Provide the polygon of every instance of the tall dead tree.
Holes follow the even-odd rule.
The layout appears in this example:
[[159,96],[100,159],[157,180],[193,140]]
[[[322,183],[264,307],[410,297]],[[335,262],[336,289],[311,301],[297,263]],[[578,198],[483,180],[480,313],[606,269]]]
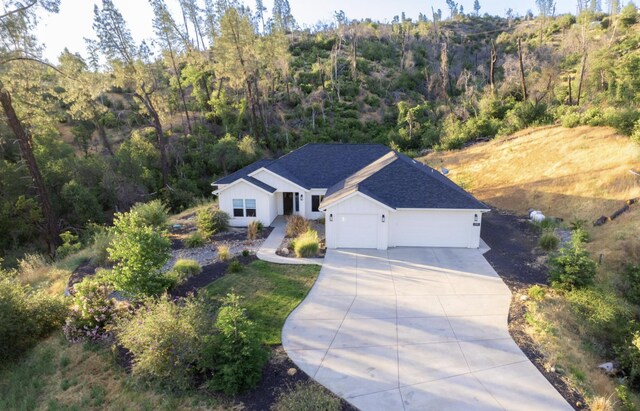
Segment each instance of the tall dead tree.
[[580,75],[578,88],[578,92],[576,100],[576,105],[580,105],[583,83],[586,68],[587,56],[587,51],[585,50],[583,55]]
[[495,65],[497,61],[497,54],[495,46],[495,44],[492,40],[491,45],[490,64],[490,68],[489,77],[491,93],[494,94],[495,84]]
[[524,101],[528,100],[528,94],[526,85],[526,81],[524,69],[523,58],[523,53],[521,41],[521,38],[518,38],[518,47],[519,65],[520,69],[521,83],[523,98]]

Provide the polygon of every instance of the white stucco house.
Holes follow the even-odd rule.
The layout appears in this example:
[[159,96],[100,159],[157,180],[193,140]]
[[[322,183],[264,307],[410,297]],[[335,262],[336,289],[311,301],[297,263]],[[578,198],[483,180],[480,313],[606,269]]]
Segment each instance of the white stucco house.
[[260,160],[211,184],[217,188],[213,193],[218,196],[220,209],[229,213],[231,226],[246,226],[253,220],[258,220],[268,227],[277,216],[297,214],[309,219],[325,218],[326,242],[328,248],[364,248],[385,249],[389,247],[410,246],[479,248],[482,213],[488,212],[489,208],[437,171],[383,145],[373,144],[308,144],[275,160]]

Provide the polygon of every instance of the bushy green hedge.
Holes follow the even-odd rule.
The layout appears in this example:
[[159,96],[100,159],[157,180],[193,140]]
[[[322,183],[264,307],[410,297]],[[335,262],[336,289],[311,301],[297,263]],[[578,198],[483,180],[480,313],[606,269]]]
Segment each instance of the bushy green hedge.
[[228,229],[230,216],[225,212],[220,210],[208,208],[197,212],[196,217],[196,223],[199,231],[205,238],[209,238],[217,233]]
[[51,296],[42,291],[35,291],[29,287],[21,285],[17,279],[5,272],[0,271],[0,361],[14,360],[20,355],[54,330],[61,327],[67,314],[67,306],[63,299]]

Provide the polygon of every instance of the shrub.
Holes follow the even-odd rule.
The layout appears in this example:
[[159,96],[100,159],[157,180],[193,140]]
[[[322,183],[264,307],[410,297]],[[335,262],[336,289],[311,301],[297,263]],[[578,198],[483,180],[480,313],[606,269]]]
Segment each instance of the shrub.
[[632,141],[633,141],[636,143],[640,144],[640,120],[639,120],[635,122],[631,136]]
[[204,246],[205,242],[205,240],[201,233],[198,231],[194,231],[190,236],[185,239],[184,243],[187,248],[196,248]]
[[211,208],[201,210],[196,213],[196,223],[199,231],[205,238],[209,238],[219,232],[227,230],[229,225],[229,216],[225,211],[210,209]]
[[629,265],[622,271],[623,293],[627,300],[635,304],[640,304],[640,265]]
[[237,273],[241,271],[242,271],[243,266],[242,265],[237,259],[235,259],[231,261],[228,268],[229,272],[233,273]]
[[215,345],[208,348],[215,347],[215,351],[206,357],[214,361],[209,367],[213,370],[213,378],[210,383],[211,387],[229,394],[235,394],[246,390],[254,386],[260,380],[262,368],[268,357],[267,351],[261,346],[260,341],[255,332],[255,325],[245,316],[245,311],[240,305],[240,297],[229,293],[224,300],[223,305],[219,311],[214,327],[217,332]]
[[170,242],[163,232],[147,225],[135,211],[123,214],[117,213],[112,229],[114,238],[108,250],[109,260],[116,262],[110,278],[113,285],[119,290],[135,296],[160,294],[170,285],[170,280],[160,272],[160,268],[168,261],[169,257]]
[[319,250],[319,241],[317,232],[310,229],[296,238],[293,246],[296,256],[300,258],[301,257],[307,258],[308,257],[313,257],[317,255]]
[[222,245],[218,246],[218,260],[221,261],[227,261],[229,258],[230,254],[230,250],[229,246],[225,245]]
[[138,214],[144,223],[144,224],[161,229],[166,229],[169,216],[169,209],[159,200],[153,200],[147,203],[137,203],[129,210]]
[[212,340],[214,334],[211,309],[207,304],[191,296],[184,299],[178,304],[170,300],[165,294],[156,300],[149,300],[132,315],[118,319],[114,329],[118,342],[133,354],[133,373],[141,377],[153,380],[172,388],[185,389],[191,386],[194,377],[205,362],[203,353]]
[[100,278],[87,277],[81,282],[75,285],[74,305],[71,310],[63,328],[64,333],[66,337],[70,342],[75,343],[85,341],[91,341],[95,342],[108,339],[111,334],[107,331],[107,326],[111,325],[117,314],[116,304],[114,299],[109,297],[112,290],[104,280]]
[[252,240],[256,239],[259,233],[263,228],[263,226],[261,222],[257,220],[255,220],[250,222],[247,228],[247,238],[248,240]]
[[199,263],[195,260],[191,259],[178,259],[175,263],[171,272],[177,283],[179,284],[191,277],[199,274],[202,272],[202,268]]
[[621,347],[617,350],[621,366],[625,370],[627,377],[627,381],[630,387],[636,388],[640,387],[640,332],[637,331],[632,333]]
[[556,250],[559,244],[559,238],[552,232],[547,232],[542,235],[539,240],[539,245],[543,250],[548,252]]
[[572,231],[572,238],[575,238],[577,242],[578,241],[582,243],[585,243],[590,241],[590,236],[588,232],[583,228],[577,228]]
[[250,256],[250,251],[246,249],[242,251],[242,255],[243,257],[247,257]]
[[16,278],[11,277],[6,273],[0,271],[0,361],[12,360],[33,346],[39,340],[45,337],[52,331],[61,327],[67,314],[67,308],[65,302],[61,298],[50,296],[43,292],[35,292],[31,287],[22,285]]
[[338,411],[342,409],[340,400],[323,387],[316,383],[312,382],[299,382],[293,387],[289,387],[288,391],[280,393],[271,408],[272,411]]
[[59,234],[63,244],[56,249],[57,258],[61,259],[78,251],[81,249],[82,245],[79,241],[78,235],[73,234],[69,231],[64,232]]
[[538,301],[540,301],[544,299],[546,295],[546,289],[539,285],[534,285],[528,289],[528,296],[532,299]]
[[100,265],[105,265],[108,261],[108,252],[107,250],[111,243],[114,237],[113,231],[102,228],[94,233],[92,238],[91,249],[91,253],[92,255],[91,260],[93,264]]
[[20,280],[24,284],[36,284],[45,280],[48,278],[48,274],[50,267],[47,263],[45,257],[40,254],[26,254],[22,259],[18,261],[18,272]]
[[609,290],[592,288],[584,288],[582,289],[575,289],[567,293],[566,297],[571,310],[579,321],[580,326],[584,328],[584,334],[595,337],[600,343],[604,342],[615,343],[621,340],[629,322],[633,317],[632,311],[626,303]]
[[581,242],[576,238],[572,238],[571,244],[560,249],[560,251],[549,260],[549,274],[554,288],[569,289],[591,285],[596,274],[596,264],[590,257],[589,253],[585,250]]
[[292,215],[287,218],[286,235],[290,238],[294,238],[299,236],[309,230],[310,228],[309,222],[301,216],[297,215]]

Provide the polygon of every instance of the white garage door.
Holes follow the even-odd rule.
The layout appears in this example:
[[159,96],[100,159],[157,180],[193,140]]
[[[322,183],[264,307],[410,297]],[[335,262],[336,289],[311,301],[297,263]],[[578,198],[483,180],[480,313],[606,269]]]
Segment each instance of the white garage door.
[[473,214],[463,213],[427,212],[400,211],[392,215],[391,236],[390,245],[397,246],[455,247],[469,247],[471,243],[471,236],[473,232]]
[[337,237],[337,248],[377,248],[377,214],[338,214],[337,219],[336,231]]

